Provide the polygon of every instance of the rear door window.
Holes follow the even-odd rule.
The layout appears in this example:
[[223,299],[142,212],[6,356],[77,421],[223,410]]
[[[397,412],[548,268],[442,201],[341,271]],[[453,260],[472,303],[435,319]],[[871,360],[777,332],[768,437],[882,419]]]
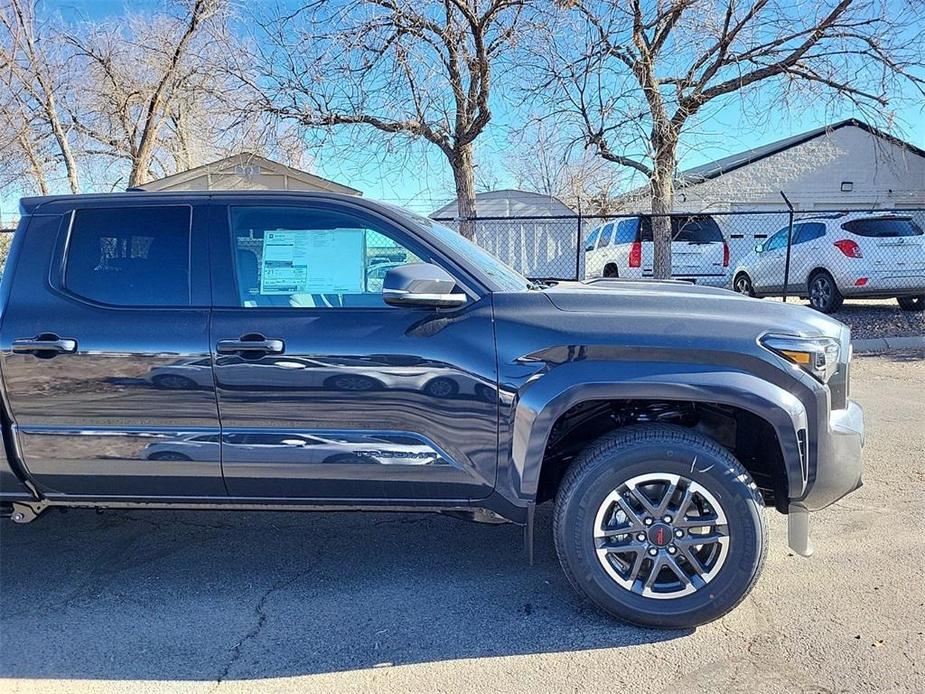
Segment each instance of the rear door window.
[[813,223],[807,223],[799,224],[794,233],[794,245],[808,242],[825,236],[825,225],[822,223],[815,222]]
[[601,240],[599,247],[601,248],[605,247],[610,246],[613,229],[613,224],[609,223],[602,228]]
[[73,294],[99,303],[118,306],[190,306],[190,240],[191,208],[187,206],[159,206],[155,207],[120,207],[76,210],[68,239],[65,266],[64,287]]
[[617,223],[616,230],[616,238],[615,242],[622,244],[636,242],[639,229],[639,218],[628,218]]
[[842,229],[859,236],[881,238],[889,238],[919,236],[923,234],[921,227],[908,217],[893,217],[889,218],[865,219],[852,220],[842,224]]

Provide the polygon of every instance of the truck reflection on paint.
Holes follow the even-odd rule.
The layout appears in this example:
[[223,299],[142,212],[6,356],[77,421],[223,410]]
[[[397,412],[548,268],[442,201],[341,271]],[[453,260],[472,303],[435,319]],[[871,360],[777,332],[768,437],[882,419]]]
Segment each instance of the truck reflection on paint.
[[[299,433],[280,433],[248,432],[225,434],[223,438],[224,445],[258,457],[265,462],[283,461],[288,462],[295,460],[309,464],[340,464],[423,465],[450,464],[432,444],[421,437],[403,432],[315,432],[311,435]],[[149,460],[181,460],[220,461],[222,437],[217,434],[197,434],[178,439],[148,444],[142,456]]]
[[[353,356],[347,355],[328,359],[282,356],[266,357],[256,360],[236,356],[218,357],[215,363],[223,368],[223,385],[227,388],[260,386],[275,389],[315,389],[344,392],[357,392],[391,390],[415,390],[435,398],[467,396],[482,400],[494,399],[493,386],[463,375],[441,364],[406,355],[385,355]],[[214,387],[210,358],[194,359],[155,367],[144,377],[144,381],[158,388],[181,390]]]

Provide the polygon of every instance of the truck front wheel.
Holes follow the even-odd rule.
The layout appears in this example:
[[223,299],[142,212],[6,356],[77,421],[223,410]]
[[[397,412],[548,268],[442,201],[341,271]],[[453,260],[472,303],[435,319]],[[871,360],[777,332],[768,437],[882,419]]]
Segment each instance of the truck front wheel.
[[717,619],[741,603],[756,582],[766,557],[767,531],[762,498],[750,476],[732,454],[707,437],[680,426],[653,424],[632,425],[599,438],[580,454],[567,471],[557,494],[554,533],[559,561],[573,586],[600,608],[621,619],[638,625],[667,628],[689,628]]

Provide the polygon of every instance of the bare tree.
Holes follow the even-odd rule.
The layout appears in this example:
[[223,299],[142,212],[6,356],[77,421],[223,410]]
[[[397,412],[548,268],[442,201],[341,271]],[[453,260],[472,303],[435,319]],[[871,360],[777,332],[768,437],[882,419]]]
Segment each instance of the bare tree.
[[[182,17],[134,16],[126,23],[88,25],[87,33],[74,33],[69,40],[87,67],[86,82],[81,101],[71,112],[74,123],[81,132],[99,145],[92,153],[128,160],[129,164],[128,186],[137,186],[151,179],[162,147],[165,124],[173,117],[175,129],[183,124],[180,110],[185,86],[197,75],[205,74],[200,52],[203,48],[202,36],[206,23],[224,7],[224,0],[193,0],[180,4]],[[188,148],[185,154],[178,154],[177,161],[183,164],[190,161]],[[190,146],[187,142],[180,145],[180,151]]]
[[13,129],[20,152],[28,161],[39,190],[44,192],[48,191],[45,156],[40,152],[42,142],[49,136],[54,142],[60,160],[64,165],[70,190],[75,194],[80,191],[77,161],[72,144],[72,134],[66,115],[61,113],[60,98],[68,91],[70,71],[63,50],[60,30],[49,21],[41,22],[36,19],[36,0],[5,0],[0,7],[0,64],[5,73],[4,81],[9,90],[2,106],[6,127]]
[[584,215],[595,216],[611,214],[616,211],[619,192],[620,177],[615,166],[561,133],[555,126],[541,119],[530,121],[516,132],[511,153],[506,158],[506,168],[520,188],[555,197],[574,210],[580,210]]
[[[659,216],[672,212],[679,143],[685,131],[706,106],[735,94],[744,96],[760,90],[774,102],[800,92],[814,100],[831,99],[864,112],[882,113],[905,81],[923,95],[922,46],[912,7],[888,0],[814,0],[796,4],[783,0],[668,0],[651,4],[635,0],[571,0],[560,3],[542,23],[556,29],[542,38],[532,52],[532,65],[542,76],[533,92],[548,105],[551,116],[577,129],[583,141],[606,160],[629,168],[645,177],[651,190],[651,212]],[[671,276],[670,224],[666,216],[654,219],[656,278]]]
[[475,142],[491,120],[492,71],[513,47],[525,0],[422,0],[414,3],[403,0],[312,0],[295,13],[262,19],[263,31],[257,42],[264,73],[252,86],[259,92],[261,107],[278,118],[293,120],[310,127],[354,125],[371,127],[382,133],[426,141],[442,151],[453,174],[462,234],[471,238],[473,230],[467,220],[475,216]]

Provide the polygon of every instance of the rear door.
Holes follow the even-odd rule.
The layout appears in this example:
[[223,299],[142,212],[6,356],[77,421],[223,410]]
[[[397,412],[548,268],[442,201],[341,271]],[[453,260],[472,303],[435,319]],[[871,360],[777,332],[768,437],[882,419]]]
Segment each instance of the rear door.
[[16,442],[29,472],[47,496],[120,497],[126,498],[157,497],[223,496],[217,405],[212,380],[208,335],[210,292],[207,273],[191,271],[208,265],[207,239],[199,209],[189,204],[165,203],[143,193],[130,196],[131,205],[65,201],[46,203],[30,218],[14,273],[9,301],[0,326],[0,356]]
[[711,216],[699,215],[687,217],[672,217],[672,272],[674,277],[698,279],[721,278],[726,274],[724,262],[724,238],[715,220]]

